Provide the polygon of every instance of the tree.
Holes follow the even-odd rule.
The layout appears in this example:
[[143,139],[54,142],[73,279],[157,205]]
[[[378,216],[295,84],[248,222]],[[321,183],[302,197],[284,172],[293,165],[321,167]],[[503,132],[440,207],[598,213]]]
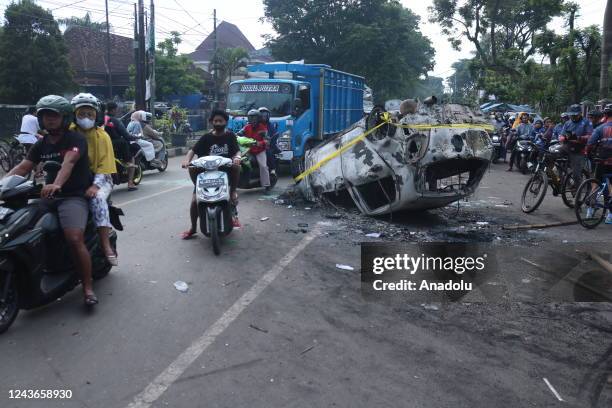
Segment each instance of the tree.
[[229,90],[229,86],[232,77],[237,70],[242,67],[245,67],[249,59],[249,54],[245,49],[238,47],[240,48],[226,48],[218,49],[209,65],[210,65],[210,71],[215,70],[217,71],[217,87],[225,87],[227,96]]
[[536,45],[533,39],[543,31],[552,18],[561,14],[563,10],[563,0],[434,0],[433,5],[430,9],[430,21],[440,24],[442,28],[442,33],[448,36],[450,42],[455,49],[460,49],[464,38],[475,46],[477,56],[487,68],[503,71],[512,70],[511,66],[504,61],[508,51],[515,50],[514,57],[523,62],[536,53]]
[[31,104],[35,102],[41,97],[48,94],[61,94],[76,87],[72,81],[71,70],[67,58],[67,50],[57,23],[50,12],[40,7],[31,0],[22,0],[8,6],[5,11],[5,22],[0,39],[0,100],[5,103],[16,103]]
[[282,0],[264,0],[265,16],[279,36],[269,39],[268,43],[275,58],[282,60],[296,60],[303,59],[308,63],[325,63],[336,69],[357,74],[365,77],[378,102],[391,98],[405,98],[433,66],[434,51],[429,40],[419,30],[419,18],[395,0],[298,0],[290,2]]
[[[186,56],[178,55],[178,46],[181,42],[180,33],[173,31],[170,37],[159,43],[157,47],[155,67],[156,94],[160,99],[175,95],[184,95],[200,91],[204,83],[192,61]],[[126,92],[126,98],[131,98],[134,94],[134,88],[130,87]],[[135,70],[133,66],[130,66],[130,74],[131,82],[134,82]]]
[[94,31],[104,31],[105,33],[107,27],[106,22],[100,22],[92,21],[91,17],[89,12],[87,12],[84,17],[74,17],[59,19],[58,22],[60,25],[64,26],[66,30],[72,27],[85,27],[90,29]]

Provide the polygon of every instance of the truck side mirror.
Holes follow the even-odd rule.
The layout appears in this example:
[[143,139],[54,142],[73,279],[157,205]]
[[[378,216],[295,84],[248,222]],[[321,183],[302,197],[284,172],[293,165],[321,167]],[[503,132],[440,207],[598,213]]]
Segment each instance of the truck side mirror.
[[293,114],[296,118],[300,116],[303,111],[303,108],[302,101],[300,98],[296,98],[294,101],[294,105]]

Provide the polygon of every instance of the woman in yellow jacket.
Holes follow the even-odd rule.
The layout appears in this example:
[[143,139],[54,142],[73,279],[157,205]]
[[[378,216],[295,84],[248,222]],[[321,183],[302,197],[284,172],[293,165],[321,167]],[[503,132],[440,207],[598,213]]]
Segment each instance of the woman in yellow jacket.
[[75,110],[76,124],[71,125],[71,130],[79,132],[85,136],[88,144],[88,153],[90,168],[94,176],[94,181],[91,187],[87,190],[86,195],[90,200],[90,210],[99,235],[102,247],[110,264],[114,266],[118,265],[117,256],[110,243],[109,234],[112,227],[110,220],[108,204],[107,200],[113,189],[112,174],[116,173],[115,156],[110,136],[100,127],[96,126],[96,120],[99,108],[99,101],[92,94],[82,93],[74,97],[71,102]]

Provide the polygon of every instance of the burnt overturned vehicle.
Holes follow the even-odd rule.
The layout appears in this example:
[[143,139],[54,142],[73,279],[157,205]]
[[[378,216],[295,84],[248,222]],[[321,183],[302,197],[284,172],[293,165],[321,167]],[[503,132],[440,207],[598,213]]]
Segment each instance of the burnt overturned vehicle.
[[337,136],[307,152],[304,165],[307,170],[300,184],[301,190],[308,199],[315,200],[322,197],[333,198],[347,193],[361,212],[367,215],[380,215],[402,210],[422,210],[442,207],[473,194],[483,177],[492,157],[493,148],[491,140],[486,130],[489,126],[481,112],[462,105],[452,104],[436,104],[435,98],[428,98],[424,103],[408,100],[403,102],[399,112],[385,112],[381,109],[375,109],[365,118]]

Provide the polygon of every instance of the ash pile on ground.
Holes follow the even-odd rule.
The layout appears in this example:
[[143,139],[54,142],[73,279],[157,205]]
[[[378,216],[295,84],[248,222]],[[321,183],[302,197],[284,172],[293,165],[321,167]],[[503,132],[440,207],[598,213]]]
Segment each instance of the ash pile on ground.
[[[275,204],[296,210],[312,211],[331,223],[332,227],[327,229],[328,234],[358,243],[371,240],[375,241],[414,242],[450,242],[516,244],[530,244],[537,245],[542,242],[542,233],[536,230],[522,231],[503,230],[501,226],[523,224],[521,220],[495,210],[495,204],[489,208],[475,207],[464,201],[439,209],[415,212],[402,212],[376,217],[362,215],[356,208],[345,201],[341,204],[323,200],[312,202],[306,200],[297,188],[292,186],[277,197],[271,197]],[[288,232],[306,232],[305,228],[293,230],[289,228]],[[509,202],[502,205],[509,206],[515,205]]]

